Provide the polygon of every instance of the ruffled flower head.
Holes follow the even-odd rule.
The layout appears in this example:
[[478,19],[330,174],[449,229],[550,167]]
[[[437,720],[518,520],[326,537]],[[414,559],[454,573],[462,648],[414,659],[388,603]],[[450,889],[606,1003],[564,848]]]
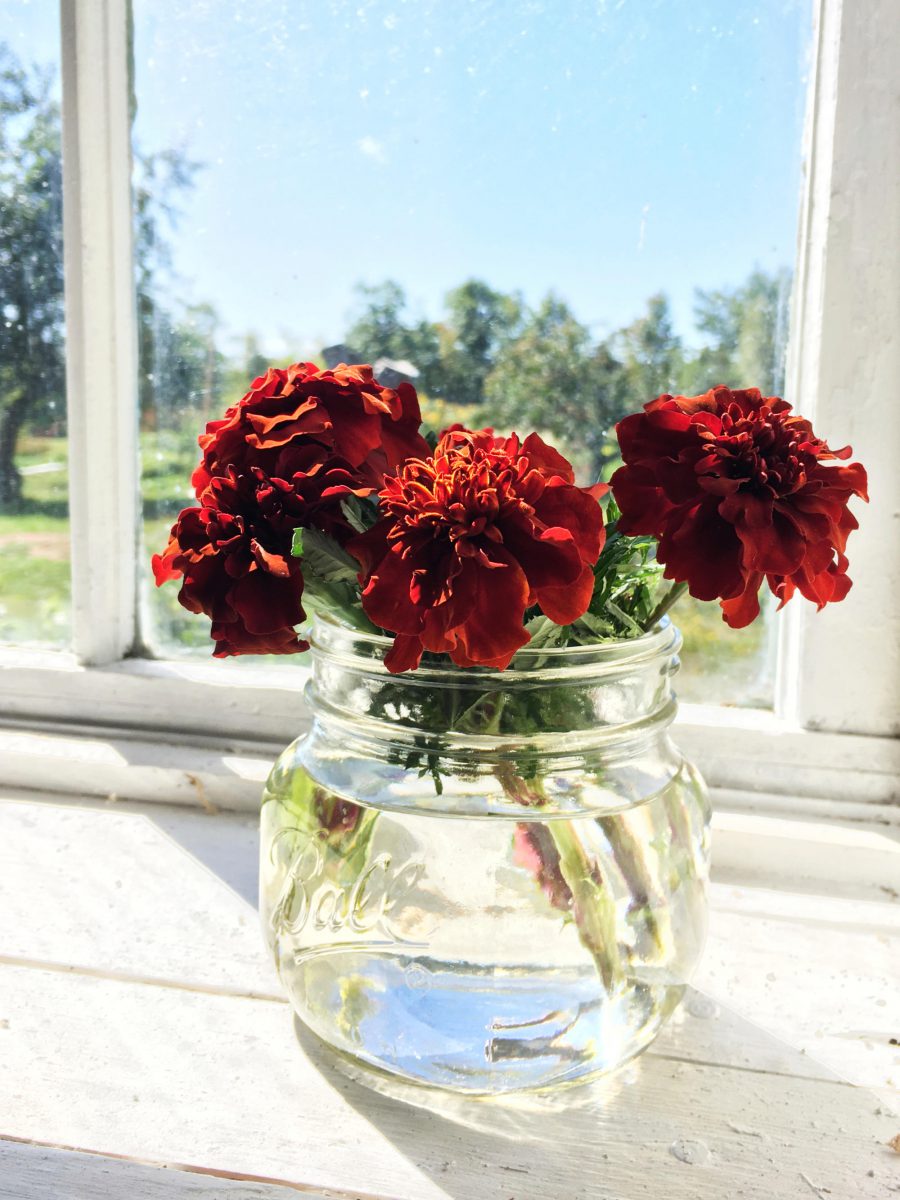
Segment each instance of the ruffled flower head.
[[374,527],[348,542],[347,548],[362,563],[363,607],[370,621],[397,635],[385,661],[392,672],[416,668],[423,652],[446,653],[460,666],[484,665],[503,669],[529,638],[523,622],[525,611],[535,604],[557,624],[571,624],[587,610],[593,590],[593,568],[604,542],[603,513],[597,501],[606,486],[576,487],[570,463],[533,433],[521,443],[517,436],[496,437],[490,429],[474,433],[455,426],[443,435],[431,457],[408,460],[396,476],[387,479],[378,499],[385,515]]
[[866,473],[861,464],[832,465],[851,456],[850,447],[834,451],[814,434],[811,425],[779,397],[763,397],[757,389],[731,390],[721,385],[695,397],[663,395],[646,405],[644,412],[625,417],[616,427],[624,464],[612,477],[613,495],[621,513],[617,526],[622,533],[658,537],[658,557],[669,579],[687,583],[691,594],[701,600],[720,599],[724,620],[734,628],[748,626],[759,614],[758,592],[765,581],[783,605],[797,590],[820,607],[843,598],[850,588],[845,551],[848,535],[859,524],[847,506],[852,495],[868,499]]
[[211,620],[216,657],[254,653],[287,654],[307,649],[293,628],[304,620],[302,561],[291,556],[293,533],[296,528],[317,528],[341,542],[354,534],[341,503],[352,496],[365,497],[379,491],[386,473],[411,454],[427,453],[427,445],[419,433],[420,415],[415,389],[403,382],[395,391],[377,384],[369,366],[341,366],[325,372],[308,362],[282,369],[270,369],[222,419],[210,423],[198,442],[204,454],[192,478],[199,505],[183,510],[172,529],[167,549],[151,561],[157,585],[182,577],[179,601],[189,611],[205,613]]

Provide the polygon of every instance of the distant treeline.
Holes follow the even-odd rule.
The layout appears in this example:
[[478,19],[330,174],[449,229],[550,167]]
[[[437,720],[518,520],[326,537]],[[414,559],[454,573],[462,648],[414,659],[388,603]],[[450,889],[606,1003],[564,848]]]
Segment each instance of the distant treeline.
[[[553,292],[532,309],[518,293],[503,293],[474,278],[447,293],[442,319],[430,322],[412,315],[402,286],[393,281],[357,288],[357,316],[342,339],[364,362],[386,359],[409,366],[422,397],[463,413],[471,423],[537,429],[578,450],[581,464],[597,477],[616,454],[608,433],[617,419],[663,391],[697,392],[721,381],[736,386],[755,384],[771,394],[782,390],[790,275],[755,271],[740,285],[726,290],[695,292],[695,321],[702,347],[689,350],[674,332],[666,296],[651,296],[643,316],[599,340]],[[20,432],[65,432],[60,121],[49,72],[23,68],[7,46],[0,44],[0,385],[0,509],[16,510],[21,498],[21,478],[14,462]],[[198,165],[175,151],[136,156],[135,246],[140,368],[140,415],[143,428],[192,426],[241,394],[247,381],[267,366],[254,335],[248,333],[238,354],[224,352],[220,319],[211,303],[175,303],[180,287],[166,234],[178,217],[179,199],[190,190]]]

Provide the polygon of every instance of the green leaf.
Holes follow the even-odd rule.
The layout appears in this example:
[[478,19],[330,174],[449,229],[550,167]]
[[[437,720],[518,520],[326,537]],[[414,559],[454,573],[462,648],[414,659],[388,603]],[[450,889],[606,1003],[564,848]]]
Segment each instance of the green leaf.
[[356,585],[360,568],[358,562],[350,555],[332,538],[318,530],[307,529],[302,531],[303,536],[301,540],[304,574],[313,574],[325,582],[344,582]]
[[440,797],[443,793],[443,782],[439,768],[439,757],[435,754],[428,754],[427,764],[420,773],[423,778],[425,774],[430,774],[433,781],[436,793]]
[[377,520],[379,515],[376,501],[369,498],[362,498],[352,495],[341,499],[341,509],[347,521],[356,532],[361,533],[366,532]]
[[531,648],[540,647],[551,633],[555,623],[541,612],[525,623],[525,629],[530,634],[531,640],[528,644]]
[[579,634],[583,631],[589,634],[592,638],[609,638],[615,636],[615,630],[611,623],[588,610],[574,624],[575,632]]
[[308,612],[330,613],[355,628],[370,630],[375,629],[362,611],[358,578],[360,566],[333,538],[316,529],[299,529],[294,532],[293,553],[301,555],[304,580],[303,603]]
[[633,634],[637,636],[644,632],[640,625],[626,612],[611,599],[605,601],[605,608],[615,617]]
[[298,527],[293,531],[293,535],[291,552],[293,557],[302,557],[304,550],[304,538],[305,530]]

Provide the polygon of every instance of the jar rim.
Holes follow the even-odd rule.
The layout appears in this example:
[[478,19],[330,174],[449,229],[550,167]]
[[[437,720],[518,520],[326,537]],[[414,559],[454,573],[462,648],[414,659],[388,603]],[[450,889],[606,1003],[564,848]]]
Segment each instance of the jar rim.
[[[516,653],[509,667],[502,671],[489,667],[459,667],[447,658],[422,664],[416,671],[405,674],[410,681],[438,675],[445,680],[460,677],[472,681],[476,678],[505,679],[551,670],[603,668],[623,669],[660,656],[676,655],[681,645],[681,635],[667,615],[654,628],[633,638],[611,639],[576,645],[533,647],[527,644]],[[392,637],[357,629],[327,613],[315,612],[309,635],[313,652],[365,658],[368,666],[387,671],[382,661],[394,642]]]

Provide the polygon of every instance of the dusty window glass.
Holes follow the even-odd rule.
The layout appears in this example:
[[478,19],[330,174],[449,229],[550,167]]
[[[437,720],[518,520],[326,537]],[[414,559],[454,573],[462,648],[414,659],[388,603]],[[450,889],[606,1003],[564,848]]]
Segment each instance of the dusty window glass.
[[4,0],[0,58],[0,642],[59,646],[68,643],[70,623],[69,524],[64,352],[59,44],[57,7]]
[[[371,360],[383,376],[414,380],[429,424],[541,430],[573,459],[583,482],[610,475],[616,464],[614,421],[663,391],[695,392],[720,382],[781,392],[801,174],[801,134],[811,13],[807,0],[766,0],[728,7],[715,0],[668,0],[641,5],[467,4],[257,0],[228,6],[135,0],[136,145],[152,219],[142,270],[142,433],[147,548],[159,548],[171,519],[186,501],[198,426],[239,396],[265,362]],[[772,703],[772,620],[738,633],[724,627],[717,608],[687,602],[676,617],[687,635],[681,697],[710,702],[766,705]],[[144,581],[156,649],[208,648],[204,623],[179,612],[172,590],[156,593]]]

